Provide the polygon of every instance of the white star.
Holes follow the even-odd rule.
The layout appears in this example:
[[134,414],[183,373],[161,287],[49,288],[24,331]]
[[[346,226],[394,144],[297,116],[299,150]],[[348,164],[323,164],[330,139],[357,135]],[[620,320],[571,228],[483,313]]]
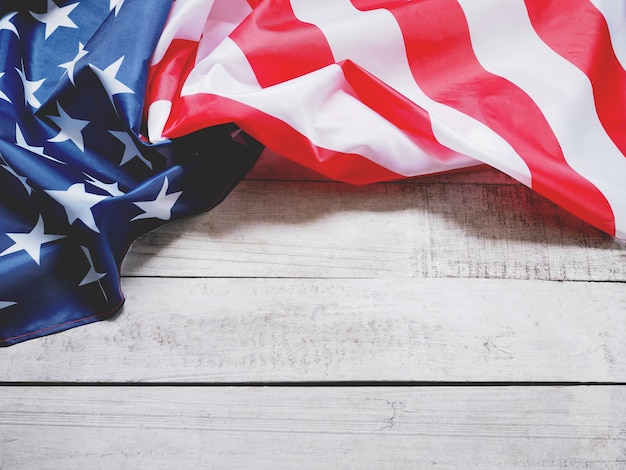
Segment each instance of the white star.
[[247,147],[249,146],[249,144],[245,139],[243,135],[243,131],[240,129],[236,129],[236,130],[230,133],[230,135],[233,141]]
[[32,16],[38,21],[45,24],[45,40],[60,27],[77,28],[79,27],[69,18],[69,14],[79,5],[79,2],[59,8],[52,0],[48,0],[47,5],[47,12],[43,14],[40,14],[29,11]]
[[81,183],[75,183],[66,190],[46,190],[45,192],[62,205],[65,209],[69,224],[73,224],[77,219],[82,221],[87,227],[94,231],[100,233],[93,216],[92,208],[103,200],[111,196],[106,196],[87,193],[85,189],[85,184]]
[[98,273],[95,269],[91,255],[89,249],[81,245],[81,248],[85,255],[89,263],[90,267],[88,272],[83,279],[79,285],[80,286],[93,283],[98,281],[104,277],[108,273]]
[[16,302],[4,301],[0,301],[0,309],[8,308],[9,307],[17,304]]
[[76,65],[79,60],[88,54],[88,51],[84,49],[84,45],[80,41],[79,43],[78,52],[71,61],[64,63],[58,66],[65,69],[72,84],[75,85],[74,78],[74,70]]
[[3,30],[7,30],[13,32],[19,39],[19,33],[14,24],[10,21],[18,12],[13,12],[8,14],[1,18],[0,19],[0,31]]
[[109,130],[109,133],[115,137],[124,144],[124,153],[121,161],[118,166],[121,166],[129,162],[134,158],[138,158],[152,170],[152,163],[144,157],[143,157],[141,153],[137,148],[132,138],[128,133],[121,131],[113,131]]
[[[0,99],[4,100],[10,103],[12,103],[9,97],[1,90],[0,91]],[[2,78],[5,74],[5,72],[0,72],[0,78]]]
[[23,84],[25,100],[25,102],[33,107],[33,108],[38,109],[41,105],[38,99],[34,96],[35,92],[39,89],[45,80],[45,78],[40,80],[32,81],[27,79],[25,72],[22,64],[22,69],[14,68],[18,73]]
[[90,63],[89,66],[99,79],[108,95],[111,102],[113,105],[113,96],[118,94],[127,93],[134,94],[134,91],[117,79],[116,76],[121,66],[125,56],[123,56],[103,70]]
[[89,249],[81,245],[81,249],[82,249],[88,261],[90,268],[88,272],[83,279],[79,285],[79,287],[93,283],[97,282],[101,290],[105,300],[108,300],[106,293],[100,282],[101,279],[107,275],[107,273],[98,273],[95,269],[91,255]]
[[119,189],[119,185],[117,182],[108,184],[94,178],[86,173],[82,173],[88,178],[86,181],[96,187],[100,188],[108,193],[112,196],[121,196],[126,194]]
[[156,199],[152,201],[135,202],[134,204],[144,211],[144,213],[134,217],[131,221],[148,218],[157,218],[163,220],[169,220],[171,217],[171,210],[182,193],[182,192],[167,194],[168,184],[168,178],[165,176],[163,185]]
[[6,161],[2,155],[3,154],[0,154],[0,158],[4,161],[4,164],[0,164],[0,168],[1,167],[5,169],[10,173],[17,178],[24,187],[28,193],[30,196],[32,192],[32,188],[28,185],[27,181],[27,177],[22,176],[17,173]]
[[26,142],[24,137],[18,124],[16,122],[16,145],[31,152],[50,160],[60,164],[66,164],[66,163],[48,155],[44,153],[44,147],[35,147],[30,145]]
[[44,233],[44,225],[42,217],[39,216],[38,222],[30,232],[26,233],[7,233],[6,235],[14,241],[15,243],[0,254],[2,256],[21,251],[26,251],[29,256],[39,265],[40,263],[40,255],[41,245],[66,237],[62,235],[50,235]]
[[62,142],[70,140],[82,151],[84,152],[84,144],[82,131],[89,123],[89,121],[82,120],[71,118],[63,109],[57,101],[57,108],[59,115],[58,117],[50,115],[48,117],[59,127],[60,131],[56,136],[47,140],[50,142]]
[[115,16],[117,16],[125,0],[110,0],[110,11],[112,11],[115,7]]

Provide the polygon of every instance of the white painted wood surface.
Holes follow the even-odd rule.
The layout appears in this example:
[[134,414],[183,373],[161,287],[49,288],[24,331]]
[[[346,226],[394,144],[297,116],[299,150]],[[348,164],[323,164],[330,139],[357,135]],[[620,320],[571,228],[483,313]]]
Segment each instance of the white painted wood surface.
[[0,365],[0,381],[118,382],[123,381],[168,382],[363,381],[381,380],[402,381],[626,381],[626,291],[620,283],[522,281],[483,279],[204,279],[129,278],[122,284],[128,295],[125,311],[115,319],[11,347]]
[[0,467],[10,469],[144,469],[148,468],[179,469],[214,468],[260,469],[326,469],[330,468],[389,469],[435,468],[440,469],[623,469],[626,462],[626,387],[587,387],[359,387],[253,388],[74,387],[20,387],[0,389]]
[[210,213],[169,224],[143,237],[130,251],[125,262],[123,273],[128,276],[150,276],[261,277],[429,278],[444,277],[617,281],[626,281],[626,246],[591,228],[521,185],[431,183],[425,184],[381,184],[359,187],[327,182],[271,182],[245,181],[224,202]]
[[[0,382],[21,384],[0,386],[0,468],[36,468],[500,468],[626,468],[626,262],[626,248],[508,178],[488,169],[361,187],[335,183],[267,154],[240,186],[215,211],[168,225],[138,240],[124,263],[122,285],[128,301],[121,314],[114,319],[0,350]],[[348,386],[347,382],[381,384],[401,381],[406,386]],[[293,387],[262,386],[282,383],[301,384]]]

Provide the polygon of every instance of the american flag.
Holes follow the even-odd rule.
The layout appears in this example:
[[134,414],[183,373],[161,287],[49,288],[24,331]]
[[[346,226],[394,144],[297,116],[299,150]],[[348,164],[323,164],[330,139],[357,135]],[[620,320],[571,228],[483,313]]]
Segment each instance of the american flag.
[[119,286],[119,266],[128,247],[138,236],[177,217],[207,209],[221,201],[257,158],[262,145],[332,178],[358,184],[410,177],[486,164],[504,172],[611,235],[626,238],[626,0],[175,0],[25,0],[0,2],[0,262],[0,345],[7,345],[106,318],[118,311],[124,299]]
[[154,142],[225,122],[233,122],[275,151],[334,179],[355,183],[389,180],[485,164],[502,171],[613,236],[626,240],[626,8],[625,0],[229,0],[176,0],[153,56],[147,95],[149,138]]
[[119,310],[124,299],[119,287],[119,266],[130,243],[142,234],[178,216],[206,209],[220,200],[257,157],[261,146],[239,132],[233,141],[234,126],[223,126],[158,146],[145,145],[142,139],[142,116],[147,66],[170,7],[170,1],[120,0],[61,1],[45,0],[0,3],[0,213],[0,345],[7,345],[106,318]]

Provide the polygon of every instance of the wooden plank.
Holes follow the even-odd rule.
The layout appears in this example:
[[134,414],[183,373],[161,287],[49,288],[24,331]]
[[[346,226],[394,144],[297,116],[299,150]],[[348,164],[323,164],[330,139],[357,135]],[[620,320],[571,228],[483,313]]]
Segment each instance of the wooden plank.
[[128,302],[118,318],[14,346],[1,351],[0,381],[177,382],[374,381],[590,381],[611,382],[626,381],[626,289],[620,283],[602,283],[451,279],[375,280],[315,279],[178,279],[132,278],[123,280]]
[[225,388],[43,387],[0,388],[0,467],[9,469],[160,468],[314,469],[339,468],[379,469],[383,468],[490,469],[623,469],[626,465],[626,387],[549,387],[311,388]]
[[585,224],[524,187],[517,185],[384,184],[356,187],[335,183],[247,182],[242,183],[223,203],[211,212],[167,225],[145,236],[133,245],[123,265],[123,273],[128,276],[292,277],[356,277],[360,278],[453,277],[520,279],[626,281],[625,245]]

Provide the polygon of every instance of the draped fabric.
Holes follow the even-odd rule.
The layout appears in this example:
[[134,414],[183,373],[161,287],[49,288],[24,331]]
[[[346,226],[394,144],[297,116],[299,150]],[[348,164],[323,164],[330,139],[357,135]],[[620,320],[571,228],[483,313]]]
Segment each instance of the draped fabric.
[[125,0],[65,2],[24,1],[0,3],[0,225],[0,345],[7,345],[106,318],[118,311],[124,299],[120,287],[120,263],[132,240],[172,219],[209,208],[221,200],[257,158],[261,146],[230,125],[211,128],[156,147],[145,145],[141,126],[147,65],[171,5],[168,1]]
[[620,0],[288,0],[176,0],[157,46],[150,71],[147,98],[148,137],[154,142],[225,122],[234,122],[271,149],[334,179],[355,183],[382,181],[486,164],[504,172],[611,235],[626,239],[626,1]]
[[119,311],[124,299],[120,287],[120,264],[132,240],[170,220],[209,209],[222,200],[256,160],[263,145],[335,180],[359,184],[405,178],[486,164],[507,174],[609,234],[626,240],[626,0],[115,0],[0,0],[0,345],[7,345],[109,317]]

